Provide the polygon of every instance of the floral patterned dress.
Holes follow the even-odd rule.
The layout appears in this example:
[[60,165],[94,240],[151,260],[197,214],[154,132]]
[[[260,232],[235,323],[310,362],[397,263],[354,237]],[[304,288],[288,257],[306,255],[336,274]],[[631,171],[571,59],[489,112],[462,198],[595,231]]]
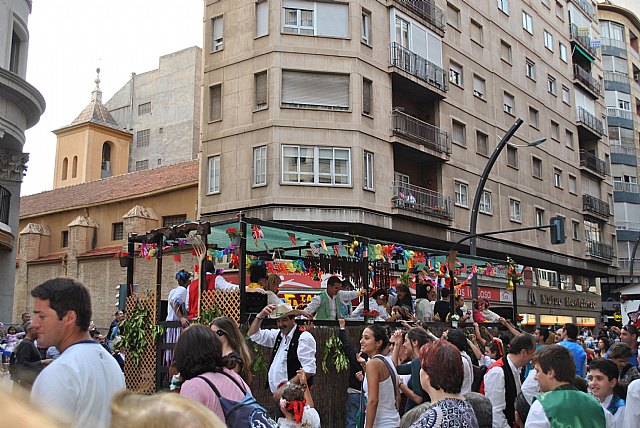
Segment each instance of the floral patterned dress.
[[467,401],[453,398],[446,398],[433,404],[409,427],[412,428],[430,428],[435,427],[466,428],[478,428],[478,423],[472,407]]

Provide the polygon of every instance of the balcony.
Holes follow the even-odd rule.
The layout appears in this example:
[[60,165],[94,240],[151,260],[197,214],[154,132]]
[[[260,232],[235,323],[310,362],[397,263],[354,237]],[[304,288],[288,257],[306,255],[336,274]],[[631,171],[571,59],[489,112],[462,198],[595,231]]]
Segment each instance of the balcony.
[[607,107],[607,121],[609,126],[616,127],[622,127],[628,129],[633,129],[633,113],[629,110],[622,109],[613,107]]
[[392,130],[393,134],[422,145],[441,154],[451,154],[451,146],[448,138],[448,134],[437,127],[426,122],[422,121],[403,112],[398,109],[394,109],[391,116],[392,124]]
[[7,189],[0,185],[0,222],[8,225],[9,221],[10,204],[11,200],[11,194],[8,189]]
[[613,55],[618,56],[622,58],[627,58],[627,51],[626,46],[624,41],[605,37],[601,38],[602,51],[604,55]]
[[610,151],[612,155],[615,154],[625,155],[630,156],[635,156],[636,152],[636,151],[635,147],[631,146],[627,146],[614,144],[610,144]]
[[570,32],[571,36],[582,48],[586,50],[589,55],[591,55],[594,60],[597,58],[597,49],[591,46],[591,39],[588,31],[584,32],[580,30],[576,24],[570,24]]
[[401,46],[397,42],[392,42],[390,49],[390,62],[392,66],[418,78],[437,90],[438,94],[444,96],[444,92],[448,90],[448,86],[447,73],[441,68],[415,53]]
[[595,21],[596,19],[596,15],[595,10],[593,6],[590,1],[586,0],[574,0],[574,4],[575,2],[583,12],[588,15],[591,19]]
[[607,218],[611,215],[610,210],[609,204],[591,195],[583,194],[583,211],[595,214],[601,217]]
[[636,151],[635,147],[631,146],[626,146],[618,144],[610,144],[611,162],[613,164],[617,164],[633,166],[637,166],[637,160]]
[[597,241],[587,240],[585,242],[586,246],[586,250],[585,255],[610,261],[613,259],[613,246],[609,245]]
[[631,193],[639,193],[639,188],[637,183],[619,182],[615,182],[614,180],[614,191],[624,192]]
[[[640,236],[640,222],[616,222],[616,237],[618,242],[635,242]],[[638,262],[638,266],[640,269],[640,259]]]
[[395,0],[395,2],[403,6],[425,20],[429,24],[443,36],[446,26],[445,14],[441,9],[435,6],[435,1],[431,0]]
[[601,120],[598,119],[593,115],[581,107],[577,107],[577,122],[585,127],[594,135],[598,137],[605,135],[605,129]]
[[575,63],[573,69],[574,80],[578,81],[590,91],[595,95],[599,96],[601,92],[600,83],[596,79],[592,77],[590,73]]
[[403,182],[393,181],[393,195],[392,202],[395,207],[403,210],[437,217],[449,220],[453,219],[453,206],[451,198],[428,189],[412,185]]
[[580,150],[580,166],[585,168],[601,176],[605,176],[609,174],[609,168],[606,162],[600,159],[591,153],[584,150]]

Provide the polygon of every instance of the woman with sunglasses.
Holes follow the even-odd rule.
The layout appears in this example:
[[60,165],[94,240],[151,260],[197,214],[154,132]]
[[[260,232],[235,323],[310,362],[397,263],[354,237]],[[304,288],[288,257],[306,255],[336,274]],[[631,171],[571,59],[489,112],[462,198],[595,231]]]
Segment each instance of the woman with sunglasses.
[[223,363],[225,367],[236,372],[248,383],[252,383],[253,375],[251,370],[252,362],[252,358],[248,347],[244,338],[235,321],[227,317],[220,317],[213,320],[211,325],[211,329],[218,337],[222,345],[222,351]]

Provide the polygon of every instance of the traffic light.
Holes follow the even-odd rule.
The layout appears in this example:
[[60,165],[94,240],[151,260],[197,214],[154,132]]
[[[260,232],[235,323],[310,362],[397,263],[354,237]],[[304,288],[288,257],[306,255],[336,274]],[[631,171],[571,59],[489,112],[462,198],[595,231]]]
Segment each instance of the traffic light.
[[551,240],[551,244],[561,244],[565,243],[565,218],[560,216],[555,217],[551,218],[551,232],[550,236]]

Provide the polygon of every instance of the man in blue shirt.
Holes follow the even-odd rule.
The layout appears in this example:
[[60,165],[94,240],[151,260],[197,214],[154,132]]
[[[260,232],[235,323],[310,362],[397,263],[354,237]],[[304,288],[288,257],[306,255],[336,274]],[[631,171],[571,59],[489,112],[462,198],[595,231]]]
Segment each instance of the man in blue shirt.
[[568,323],[564,325],[562,332],[562,341],[558,344],[565,347],[571,352],[574,359],[576,370],[576,376],[585,377],[586,359],[586,352],[581,345],[576,342],[579,330],[576,324],[572,323]]
[[629,324],[622,327],[621,331],[620,336],[621,341],[628,344],[631,349],[633,354],[631,358],[629,359],[629,363],[638,368],[638,345],[637,341],[638,337],[638,329],[633,325]]

